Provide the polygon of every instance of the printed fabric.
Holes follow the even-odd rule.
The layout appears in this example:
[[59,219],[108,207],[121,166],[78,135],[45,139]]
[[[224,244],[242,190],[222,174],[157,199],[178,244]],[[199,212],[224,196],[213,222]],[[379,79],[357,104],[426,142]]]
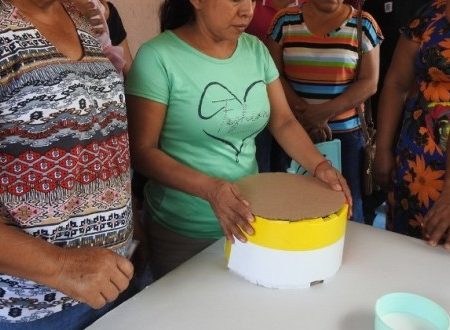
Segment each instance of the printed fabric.
[[[1,0],[0,8],[0,220],[18,228],[35,237],[62,247],[96,246],[110,248],[120,254],[125,253],[132,234],[130,195],[129,159],[126,113],[122,80],[103,53],[100,46],[85,20],[68,1],[62,1],[76,27],[84,53],[81,59],[75,61],[64,56],[9,2]],[[0,322],[29,322],[73,306],[78,303],[61,292],[27,280],[0,273]]]
[[429,5],[424,7],[403,31],[404,36],[421,45],[415,61],[415,78],[419,91],[417,97],[409,100],[405,106],[403,124],[395,153],[396,159],[396,167],[393,190],[389,195],[389,201],[391,208],[388,219],[388,226],[390,230],[422,239],[422,227],[424,217],[442,192],[446,167],[446,147],[450,108],[450,36],[449,23],[446,18],[445,11],[446,1],[438,0]]

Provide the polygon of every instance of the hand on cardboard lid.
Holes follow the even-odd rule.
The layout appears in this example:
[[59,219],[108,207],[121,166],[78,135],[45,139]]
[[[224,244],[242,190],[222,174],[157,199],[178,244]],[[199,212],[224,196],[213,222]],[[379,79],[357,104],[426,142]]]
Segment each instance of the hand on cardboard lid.
[[207,195],[207,199],[219,221],[222,228],[227,239],[234,243],[234,236],[242,242],[247,242],[244,232],[250,235],[254,235],[254,230],[250,224],[255,219],[250,210],[250,204],[241,196],[237,186],[224,180],[216,179],[214,183],[211,187]]
[[352,199],[350,190],[345,179],[339,171],[331,165],[331,163],[327,160],[323,160],[316,165],[314,172],[314,176],[327,184],[334,190],[343,192],[347,201],[349,208],[348,218],[350,218],[352,214]]

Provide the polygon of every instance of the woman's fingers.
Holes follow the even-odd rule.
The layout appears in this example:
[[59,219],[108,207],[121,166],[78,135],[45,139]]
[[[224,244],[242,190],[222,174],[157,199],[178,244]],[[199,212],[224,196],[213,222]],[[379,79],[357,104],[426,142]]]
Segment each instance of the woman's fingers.
[[433,206],[424,217],[424,235],[430,245],[434,246],[438,245],[441,240],[445,240],[445,247],[450,249],[450,213],[449,196],[445,195],[441,195]]
[[339,171],[327,163],[324,163],[324,165],[318,167],[316,171],[316,177],[322,181],[328,184],[333,190],[338,191],[343,191],[344,195],[349,206],[349,210],[348,217],[350,218],[352,215],[352,201],[351,192],[345,179]]

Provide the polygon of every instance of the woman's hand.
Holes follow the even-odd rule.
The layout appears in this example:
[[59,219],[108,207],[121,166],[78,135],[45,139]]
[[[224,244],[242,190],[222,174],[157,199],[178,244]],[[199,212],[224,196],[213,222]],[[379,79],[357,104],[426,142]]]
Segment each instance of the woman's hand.
[[348,204],[349,208],[348,218],[350,218],[352,214],[352,199],[350,190],[345,179],[339,171],[335,168],[327,161],[323,161],[317,165],[314,172],[314,176],[329,185],[333,190],[338,191],[342,191],[344,194]]
[[318,143],[332,140],[332,132],[329,126],[325,123],[323,125],[319,127],[315,127],[307,131],[308,134],[311,139],[314,143]]
[[442,240],[445,240],[444,245],[445,249],[450,250],[450,192],[443,192],[437,200],[433,206],[424,217],[424,225],[423,232],[424,230],[424,235],[430,245],[435,246]]
[[74,2],[78,9],[89,21],[95,34],[100,35],[106,32],[106,22],[105,20],[107,16],[106,14],[107,4],[106,7],[103,3],[90,0],[76,0]]
[[243,233],[243,231],[249,235],[254,235],[254,230],[250,224],[254,219],[249,207],[249,203],[241,197],[237,186],[227,181],[216,179],[207,195],[207,200],[210,204],[214,212],[218,219],[227,239],[234,243],[234,236],[242,242],[248,241]]
[[80,248],[65,248],[61,249],[60,265],[61,265],[59,272],[52,281],[52,286],[65,293],[69,296],[96,309],[103,307],[106,303],[114,301],[118,296],[122,292],[127,288],[134,272],[133,266],[130,261],[108,249],[95,247],[84,247]]
[[304,104],[302,107],[296,106],[293,111],[294,114],[297,119],[302,125],[314,143],[324,142],[332,139],[332,134],[331,130],[328,125],[328,118],[323,112],[317,116],[311,115],[312,112],[321,111],[313,108],[317,106],[317,105]]
[[310,125],[314,127],[320,126],[327,122],[333,117],[334,117],[334,113],[330,113],[325,107],[325,104],[305,104],[307,105],[301,108],[296,108],[295,111],[299,113],[298,115],[301,120]]
[[395,163],[393,153],[389,150],[382,150],[377,148],[375,156],[374,165],[375,180],[378,184],[384,191],[388,190],[391,184],[392,180],[392,175]]

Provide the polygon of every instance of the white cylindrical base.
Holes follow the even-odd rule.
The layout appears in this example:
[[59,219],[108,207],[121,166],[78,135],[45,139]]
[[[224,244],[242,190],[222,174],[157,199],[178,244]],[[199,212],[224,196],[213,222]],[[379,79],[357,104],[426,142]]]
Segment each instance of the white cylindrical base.
[[264,247],[258,246],[250,242],[242,243],[236,240],[231,248],[228,265],[229,269],[242,277],[255,284],[270,288],[305,288],[310,287],[311,283],[327,280],[337,272],[341,265],[345,236],[344,236],[336,242],[323,248],[305,251],[292,251],[276,250]]

